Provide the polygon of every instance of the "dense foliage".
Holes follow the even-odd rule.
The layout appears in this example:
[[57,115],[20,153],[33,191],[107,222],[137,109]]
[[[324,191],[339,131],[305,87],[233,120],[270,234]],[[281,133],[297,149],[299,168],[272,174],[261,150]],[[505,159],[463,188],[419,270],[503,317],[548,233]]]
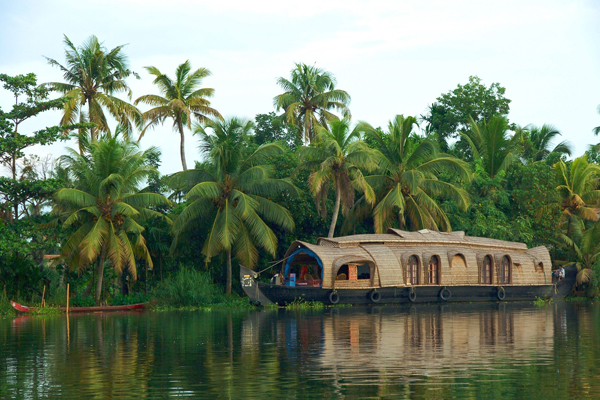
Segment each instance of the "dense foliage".
[[[0,76],[4,88],[14,96],[15,104],[9,112],[0,111],[0,161],[10,176],[0,178],[0,287],[3,295],[38,300],[46,285],[51,299],[63,296],[66,282],[71,284],[74,299],[85,304],[95,285],[95,302],[127,302],[127,292],[136,298],[159,297],[163,303],[197,305],[220,302],[224,292],[235,290],[238,264],[265,271],[265,279],[278,268],[276,263],[294,239],[313,241],[318,237],[343,234],[384,232],[390,227],[405,229],[463,230],[467,234],[548,246],[554,263],[577,262],[580,269],[578,289],[597,295],[600,279],[592,271],[600,270],[598,214],[600,209],[598,149],[570,161],[571,149],[567,142],[555,143],[561,133],[551,125],[521,127],[507,119],[510,101],[498,82],[487,86],[477,77],[438,98],[419,121],[415,116],[393,115],[385,130],[365,122],[350,122],[350,94],[337,88],[334,74],[313,66],[297,63],[289,78],[277,79],[284,92],[274,97],[275,111],[267,110],[251,121],[236,117],[223,120],[207,99],[215,90],[198,87],[211,73],[203,67],[193,71],[187,61],[178,66],[173,80],[155,67],[148,67],[161,94],[140,96],[135,103],[152,107],[144,113],[115,95],[130,94],[126,79],[132,75],[121,46],[109,51],[93,36],[79,48],[65,38],[67,65],[48,59],[64,71],[66,83],[37,84],[35,75]],[[137,126],[141,136],[169,119],[181,138],[182,171],[171,176],[160,176],[161,155],[157,148],[142,152],[129,138]],[[79,143],[77,151],[71,149],[59,164],[27,155],[27,148],[49,144],[66,137],[63,133],[74,130]],[[49,109],[63,109],[62,123],[84,122],[77,125],[62,125],[24,134],[19,124]],[[199,121],[193,132],[201,138],[200,161],[188,170],[184,155],[184,126],[191,128],[193,119]],[[110,112],[120,124],[112,132],[103,110]],[[66,96],[49,100],[49,89],[57,89]]]

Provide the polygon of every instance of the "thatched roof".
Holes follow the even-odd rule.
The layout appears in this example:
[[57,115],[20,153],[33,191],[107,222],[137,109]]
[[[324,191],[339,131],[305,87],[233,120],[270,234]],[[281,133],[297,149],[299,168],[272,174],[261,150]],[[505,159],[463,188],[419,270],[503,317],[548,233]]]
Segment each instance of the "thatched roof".
[[415,232],[411,232],[390,228],[386,234],[372,234],[354,235],[332,238],[319,238],[316,245],[320,246],[342,248],[360,246],[364,244],[375,243],[390,245],[399,244],[397,245],[430,244],[438,244],[445,245],[452,244],[465,246],[499,248],[517,250],[527,250],[527,246],[523,243],[514,242],[478,237],[467,237],[463,231],[449,232],[438,232],[425,229]]

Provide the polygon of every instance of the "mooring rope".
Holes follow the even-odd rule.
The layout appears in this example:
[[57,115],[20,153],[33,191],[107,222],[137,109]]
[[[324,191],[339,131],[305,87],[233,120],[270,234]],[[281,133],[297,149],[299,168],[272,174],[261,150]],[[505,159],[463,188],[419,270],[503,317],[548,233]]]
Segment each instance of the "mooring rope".
[[289,256],[285,258],[278,261],[276,261],[272,262],[272,265],[256,273],[257,276],[261,274],[263,272],[272,268],[278,264],[283,262],[292,256]]

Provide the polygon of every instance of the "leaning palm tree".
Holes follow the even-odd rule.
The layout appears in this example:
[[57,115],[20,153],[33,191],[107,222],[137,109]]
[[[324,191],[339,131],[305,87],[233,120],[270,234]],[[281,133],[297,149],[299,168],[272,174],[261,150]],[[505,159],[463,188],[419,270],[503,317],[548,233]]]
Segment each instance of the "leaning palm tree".
[[55,204],[53,212],[58,215],[64,229],[70,229],[70,234],[61,247],[61,254],[69,267],[81,271],[96,264],[96,282],[95,303],[99,304],[101,297],[105,263],[109,263],[118,275],[122,274],[125,269],[134,280],[137,276],[136,259],[142,259],[152,268],[152,262],[143,233],[142,220],[151,217],[165,217],[149,207],[169,204],[168,200],[162,195],[155,193],[139,192],[139,185],[155,170],[147,163],[149,154],[157,150],[153,148],[140,152],[136,144],[112,138],[99,140],[91,144],[86,154],[82,155],[72,150],[70,154],[61,158],[62,166],[69,171],[74,187],[61,189],[56,192],[54,198]]
[[300,128],[303,135],[304,144],[308,144],[313,138],[317,131],[318,126],[327,128],[327,122],[340,119],[330,111],[334,110],[340,112],[344,117],[349,119],[351,115],[348,106],[350,102],[350,95],[345,91],[336,89],[336,80],[331,73],[318,68],[301,63],[297,63],[292,71],[290,80],[280,77],[277,81],[278,85],[284,90],[282,94],[275,96],[273,101],[276,110],[284,110],[283,116],[287,122]]
[[44,85],[64,94],[69,99],[64,105],[64,110],[61,125],[74,124],[78,122],[89,122],[96,125],[89,131],[91,141],[97,140],[99,132],[109,133],[110,129],[104,110],[106,109],[121,125],[125,127],[128,134],[132,132],[132,123],[141,126],[142,118],[141,114],[137,108],[114,95],[125,92],[130,98],[131,92],[125,80],[130,75],[138,76],[128,68],[128,59],[122,52],[123,45],[116,47],[110,51],[99,42],[97,37],[92,35],[80,47],[76,47],[67,36],[64,37],[66,62],[65,67],[52,58],[46,58],[48,63],[61,69],[66,83],[51,82]]
[[327,215],[326,200],[330,187],[335,191],[335,203],[329,230],[328,237],[333,237],[339,213],[341,206],[342,214],[346,215],[350,208],[354,205],[355,191],[362,192],[367,202],[373,206],[375,199],[375,194],[363,175],[362,169],[368,172],[377,169],[377,156],[360,138],[360,131],[356,128],[350,132],[350,122],[346,119],[339,121],[330,121],[328,130],[322,127],[317,127],[318,134],[310,146],[302,147],[299,151],[300,164],[305,168],[316,170],[309,177],[309,183],[311,191],[317,202],[317,208],[324,219]]
[[196,168],[175,174],[170,181],[170,185],[176,190],[186,192],[187,205],[174,222],[173,229],[175,235],[174,248],[180,235],[191,227],[200,225],[209,227],[202,251],[208,260],[222,252],[226,253],[227,293],[231,293],[232,275],[232,252],[240,264],[252,269],[258,259],[258,247],[262,248],[275,257],[277,240],[267,221],[288,230],[294,229],[294,222],[288,210],[267,198],[272,195],[283,192],[295,194],[297,190],[288,179],[272,179],[273,166],[265,164],[269,157],[284,152],[284,148],[278,143],[264,144],[251,153],[248,149],[253,123],[233,117],[224,121],[210,120],[201,125],[197,125],[195,131],[202,139],[201,150],[207,161]]
[[470,130],[465,133],[460,133],[461,137],[466,140],[469,145],[471,151],[471,155],[474,161],[480,161],[484,169],[491,178],[494,178],[499,172],[504,171],[513,163],[518,160],[517,150],[521,136],[519,133],[509,136],[509,124],[507,119],[502,116],[495,116],[486,121],[484,120],[479,123],[475,123],[474,119],[469,116]]
[[199,88],[203,79],[211,75],[210,71],[205,68],[200,68],[192,72],[189,60],[177,67],[174,81],[155,67],[145,67],[148,72],[156,77],[153,83],[157,85],[162,95],[145,95],[138,98],[134,104],[144,103],[155,107],[143,113],[143,117],[147,124],[140,133],[139,140],[143,137],[147,129],[163,123],[168,118],[173,119],[173,129],[180,134],[180,154],[183,170],[187,170],[184,141],[184,125],[191,129],[192,120],[196,118],[200,123],[208,122],[210,116],[222,119],[218,111],[210,107],[210,102],[207,98],[212,97],[215,89],[207,88]]
[[562,134],[553,126],[545,123],[541,128],[534,125],[528,125],[522,129],[524,142],[525,143],[523,155],[524,159],[531,162],[535,162],[544,160],[552,153],[557,153],[563,155],[572,155],[572,147],[567,141],[563,141],[552,147],[553,139]]
[[560,195],[562,214],[561,225],[565,225],[565,233],[570,236],[579,234],[583,228],[581,220],[594,221],[598,221],[598,214],[600,211],[600,190],[597,189],[600,182],[600,166],[587,162],[587,154],[584,155],[574,160],[569,169],[562,159],[554,165],[558,184],[557,189]]
[[375,174],[367,177],[366,181],[374,188],[377,198],[375,207],[370,206],[364,197],[358,200],[343,228],[346,232],[354,224],[370,215],[374,217],[374,228],[377,233],[383,233],[390,227],[395,225],[402,229],[429,229],[451,231],[451,225],[446,215],[438,203],[439,198],[444,197],[454,199],[460,208],[466,210],[468,206],[468,196],[465,190],[450,183],[440,180],[441,173],[452,174],[456,180],[470,181],[470,170],[467,163],[454,157],[441,153],[437,144],[430,139],[417,137],[413,131],[417,121],[411,116],[398,115],[389,123],[387,132],[383,132],[366,123],[361,123],[361,128],[377,152],[379,159],[379,169]]

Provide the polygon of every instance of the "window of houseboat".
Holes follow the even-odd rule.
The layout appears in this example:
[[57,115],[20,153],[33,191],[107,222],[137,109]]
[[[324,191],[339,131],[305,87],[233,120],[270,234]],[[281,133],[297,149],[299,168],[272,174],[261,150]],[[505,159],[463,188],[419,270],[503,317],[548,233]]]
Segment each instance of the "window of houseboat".
[[338,270],[336,276],[336,280],[348,280],[352,281],[361,280],[371,280],[371,267],[368,262],[363,264],[343,264]]
[[418,275],[419,271],[419,265],[417,257],[413,255],[409,257],[407,267],[407,274],[408,282],[412,285],[418,285],[419,283]]
[[537,264],[535,268],[535,271],[539,273],[543,273],[544,272],[543,263],[541,263],[541,262]]
[[500,275],[500,279],[499,283],[502,284],[509,284],[510,282],[510,268],[511,262],[509,257],[508,256],[504,256],[501,261]]
[[490,256],[485,256],[483,260],[483,263],[481,273],[481,283],[486,284],[491,284],[492,282],[492,260]]
[[428,284],[436,285],[439,284],[440,279],[439,278],[440,266],[440,262],[438,257],[436,256],[432,256],[429,260],[427,274]]

